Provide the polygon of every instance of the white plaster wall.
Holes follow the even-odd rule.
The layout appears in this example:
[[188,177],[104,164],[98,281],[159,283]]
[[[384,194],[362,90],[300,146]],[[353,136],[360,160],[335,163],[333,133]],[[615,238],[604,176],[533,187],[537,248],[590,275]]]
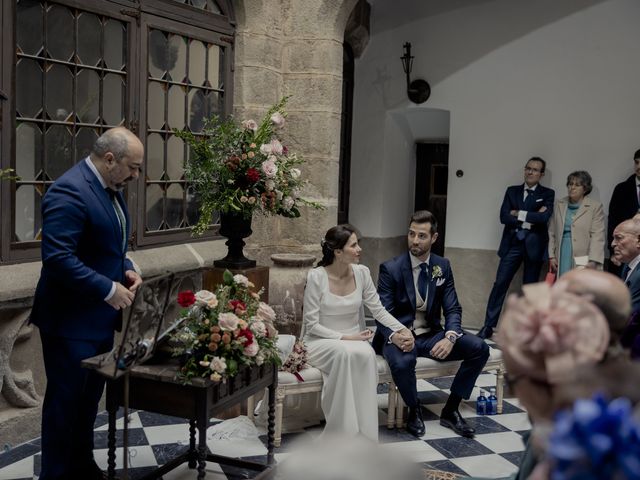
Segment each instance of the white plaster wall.
[[[496,249],[501,231],[497,212],[507,185],[522,182],[522,168],[528,157],[538,154],[548,161],[548,172],[543,182],[564,197],[566,174],[577,169],[586,169],[593,175],[595,187],[592,196],[607,205],[614,186],[632,173],[632,154],[640,145],[640,28],[640,2],[636,0],[479,0],[373,0],[370,42],[363,56],[356,61],[350,219],[368,237],[388,237],[405,234],[407,214],[411,212],[415,164],[413,141],[428,131],[435,138],[447,128],[428,124],[429,112],[434,108],[450,112],[450,144],[447,227],[447,247]],[[404,41],[412,42],[415,57],[413,77],[429,80],[433,91],[430,100],[418,107],[406,99],[404,74],[399,59]],[[462,179],[455,176],[457,168],[466,172]]]

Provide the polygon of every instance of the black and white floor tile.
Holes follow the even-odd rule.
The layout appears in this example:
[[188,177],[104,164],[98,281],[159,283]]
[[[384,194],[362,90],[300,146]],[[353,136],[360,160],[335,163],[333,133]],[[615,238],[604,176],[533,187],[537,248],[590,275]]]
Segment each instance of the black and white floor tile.
[[[379,393],[380,419],[380,442],[385,449],[402,454],[424,467],[486,478],[501,478],[515,472],[523,449],[522,434],[530,429],[527,414],[521,409],[517,399],[506,396],[502,414],[493,416],[476,416],[474,400],[480,387],[495,386],[495,374],[486,371],[479,378],[472,399],[461,406],[460,412],[476,429],[477,433],[474,439],[466,439],[439,425],[439,414],[448,395],[452,377],[445,377],[429,381],[419,380],[418,386],[427,433],[419,440],[403,430],[389,430],[384,425],[387,398],[381,386]],[[136,410],[130,416],[129,431],[129,478],[133,480],[141,477],[188,447],[188,424],[185,420]],[[0,480],[17,480],[37,478],[40,468],[40,445],[38,438],[0,454]],[[207,434],[209,448],[220,455],[241,457],[260,462],[266,462],[266,435],[259,428],[255,438],[241,441],[215,441],[216,421]],[[258,472],[222,465],[207,463],[207,480],[233,480],[255,477]],[[95,433],[95,458],[100,468],[107,469],[107,414],[101,413],[97,419]],[[275,451],[276,462],[285,459],[298,439],[315,437],[323,430],[321,425],[300,431],[283,434],[282,446]],[[163,476],[164,480],[183,480],[196,478],[196,473],[185,464]],[[117,468],[122,468],[121,450],[117,450]],[[120,417],[117,428],[122,429],[124,423]],[[123,438],[120,431],[118,442]]]

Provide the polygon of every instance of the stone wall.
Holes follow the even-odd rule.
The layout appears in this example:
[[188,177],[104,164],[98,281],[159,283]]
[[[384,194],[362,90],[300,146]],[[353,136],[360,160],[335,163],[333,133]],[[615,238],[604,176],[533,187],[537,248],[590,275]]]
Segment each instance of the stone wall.
[[236,15],[238,19],[235,82],[235,103],[237,116],[241,118],[258,117],[272,104],[285,95],[290,96],[287,108],[288,116],[284,132],[284,140],[292,150],[306,158],[302,176],[310,182],[304,196],[325,205],[326,209],[321,211],[304,209],[301,218],[293,220],[282,218],[259,218],[254,220],[254,235],[250,238],[249,251],[265,265],[272,253],[288,252],[303,253],[320,251],[318,245],[325,231],[337,221],[338,165],[339,160],[343,41],[346,23],[357,0],[244,0],[237,3]]

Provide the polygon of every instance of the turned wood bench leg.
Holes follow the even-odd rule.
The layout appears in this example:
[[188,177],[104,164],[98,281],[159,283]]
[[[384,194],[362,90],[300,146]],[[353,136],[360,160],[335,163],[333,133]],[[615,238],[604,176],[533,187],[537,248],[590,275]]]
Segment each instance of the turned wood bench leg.
[[504,377],[503,368],[499,366],[497,370],[496,381],[496,386],[497,408],[497,413],[501,415],[503,411]]
[[392,429],[395,427],[395,423],[396,405],[398,393],[395,383],[392,381],[388,383],[388,403],[387,426],[388,429]]
[[275,447],[280,447],[281,443],[284,402],[284,399],[286,395],[285,389],[281,387],[276,387],[275,412],[275,432],[274,443]]

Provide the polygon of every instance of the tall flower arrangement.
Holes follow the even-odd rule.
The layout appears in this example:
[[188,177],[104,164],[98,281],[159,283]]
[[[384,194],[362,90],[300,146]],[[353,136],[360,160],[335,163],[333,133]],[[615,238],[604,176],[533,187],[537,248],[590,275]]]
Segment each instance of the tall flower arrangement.
[[306,205],[316,208],[322,208],[318,203],[309,201],[300,196],[303,184],[301,167],[304,159],[288,150],[278,136],[286,121],[285,105],[288,97],[284,97],[275,105],[270,108],[260,123],[250,118],[237,124],[233,118],[224,120],[216,115],[206,122],[202,135],[195,135],[188,131],[176,131],[176,135],[186,141],[191,148],[191,155],[185,166],[185,176],[200,198],[200,218],[193,231],[200,234],[208,228],[213,212],[236,213],[249,219],[255,211],[267,215],[280,215],[293,218],[300,216],[300,205]]
[[276,343],[277,339],[277,331],[274,326],[275,314],[269,305],[260,301],[260,294],[253,291],[254,285],[243,275],[232,275],[227,269],[223,276],[223,283],[213,292],[202,290],[197,292],[185,291],[179,293],[177,301],[183,307],[181,327],[172,335],[173,353],[182,359],[181,375],[186,379],[197,377],[209,378],[214,381],[221,381],[234,376],[242,365],[261,365],[265,363],[280,364]]

